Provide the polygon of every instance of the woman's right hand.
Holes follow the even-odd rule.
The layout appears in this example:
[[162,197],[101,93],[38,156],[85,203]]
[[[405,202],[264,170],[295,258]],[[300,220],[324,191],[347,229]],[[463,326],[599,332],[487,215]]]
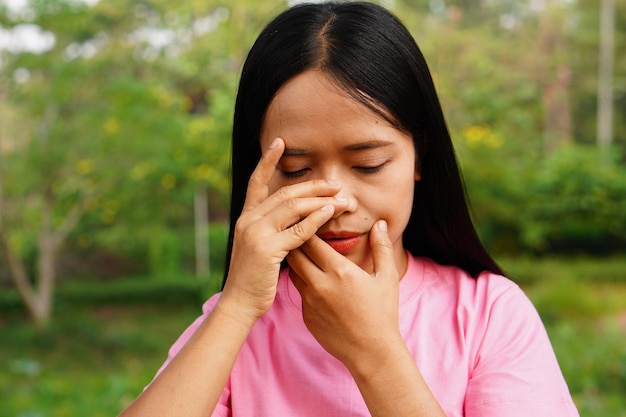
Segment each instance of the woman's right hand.
[[270,182],[285,148],[285,142],[278,137],[264,152],[249,181],[244,207],[235,227],[229,274],[219,304],[232,306],[237,314],[242,314],[254,322],[269,310],[274,302],[281,263],[289,252],[299,247],[314,235],[321,226],[331,219],[336,210],[345,209],[346,201],[334,197],[342,186],[336,181],[315,180],[298,183],[281,188],[274,193],[270,193]]

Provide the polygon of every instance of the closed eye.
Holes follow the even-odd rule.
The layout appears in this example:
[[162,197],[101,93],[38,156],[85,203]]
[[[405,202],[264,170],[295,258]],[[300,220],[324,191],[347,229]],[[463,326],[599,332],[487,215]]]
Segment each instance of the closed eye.
[[379,172],[385,167],[386,163],[387,162],[384,163],[376,166],[366,167],[358,166],[354,167],[354,169],[362,173],[369,174],[374,174]]
[[280,170],[280,171],[285,178],[291,179],[298,178],[306,174],[306,172],[310,169],[308,168],[304,168],[299,170],[294,171],[290,171]]

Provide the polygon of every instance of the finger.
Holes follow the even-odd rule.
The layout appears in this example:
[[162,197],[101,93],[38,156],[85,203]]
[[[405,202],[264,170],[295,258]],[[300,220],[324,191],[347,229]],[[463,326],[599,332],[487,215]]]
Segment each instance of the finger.
[[320,269],[303,251],[301,247],[297,249],[293,250],[288,254],[287,259],[288,264],[293,272],[298,275],[298,279],[306,284],[306,277],[310,275],[312,271],[320,271]]
[[261,158],[257,166],[253,172],[249,180],[245,203],[243,209],[245,211],[255,207],[267,198],[269,194],[269,183],[275,171],[277,165],[284,151],[285,146],[284,141],[280,138],[276,138],[262,154]]
[[297,265],[302,268],[301,275],[310,280],[317,276],[316,271],[319,271],[324,274],[334,274],[340,277],[363,273],[363,271],[359,266],[338,252],[318,236],[314,235],[299,248],[304,257]]
[[378,220],[370,232],[370,246],[372,251],[373,269],[375,276],[392,277],[396,278],[397,274],[394,256],[393,245],[387,232],[387,222],[384,220]]
[[307,256],[300,247],[290,252],[287,257],[287,261],[290,269],[289,274],[293,284],[299,292],[304,303],[311,291],[316,292],[320,290],[320,285],[329,283],[324,272],[320,270],[318,266]]
[[333,267],[340,258],[340,262],[345,258],[337,252],[319,237],[314,235],[302,245],[301,250],[307,257],[309,259],[317,265],[320,270],[327,272],[334,269]]
[[[332,206],[333,213],[345,209],[347,204],[345,200],[339,200],[333,197],[306,197],[304,198],[296,198],[287,200],[283,202],[277,207],[264,213],[266,208],[260,209],[255,213],[260,217],[264,217],[268,223],[276,225],[278,233],[296,224],[316,211],[321,209],[328,205]],[[329,207],[324,210],[330,210]]]
[[[291,213],[304,213],[303,209],[307,206],[309,207],[316,206],[310,211],[321,208],[324,204],[332,204],[339,210],[343,210],[348,207],[349,201],[336,195],[342,187],[337,181],[313,180],[282,187],[268,197],[263,202],[258,204],[255,208],[256,217],[264,217],[270,215],[278,210],[288,210],[291,219]],[[316,203],[310,204],[317,198],[327,198],[324,200],[320,200]],[[301,199],[313,199],[307,202],[305,201],[298,201]]]
[[281,232],[280,235],[285,241],[289,251],[299,247],[314,236],[321,226],[331,219],[335,211],[334,205],[328,204],[318,210],[314,211],[299,222]]
[[291,251],[288,257],[287,257],[290,268],[289,272],[289,276],[292,282],[301,295],[306,289],[307,283],[301,276],[299,272],[301,268],[295,269],[291,262],[293,260],[299,266],[302,261],[302,257],[306,258],[299,249],[294,249],[296,250]]

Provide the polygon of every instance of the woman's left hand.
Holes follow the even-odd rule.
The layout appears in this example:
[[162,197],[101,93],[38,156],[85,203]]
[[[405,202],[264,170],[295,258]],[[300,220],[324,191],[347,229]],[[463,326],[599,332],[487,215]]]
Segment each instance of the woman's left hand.
[[385,357],[392,349],[394,344],[403,343],[398,323],[399,275],[395,264],[393,247],[386,230],[386,223],[380,219],[370,231],[369,238],[373,261],[373,273],[370,274],[332,248],[318,237],[314,236],[299,248],[290,252],[287,259],[291,269],[290,273],[292,280],[302,297],[303,318],[307,327],[324,349],[344,363],[349,368],[365,361],[370,361]]

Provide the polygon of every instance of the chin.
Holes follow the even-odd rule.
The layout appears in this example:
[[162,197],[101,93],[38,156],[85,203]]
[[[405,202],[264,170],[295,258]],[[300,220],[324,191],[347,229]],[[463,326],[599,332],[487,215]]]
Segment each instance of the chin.
[[364,257],[359,257],[359,259],[356,259],[352,257],[348,256],[345,256],[358,266],[365,271],[369,273],[373,273],[373,262],[371,256],[372,255],[368,255]]

